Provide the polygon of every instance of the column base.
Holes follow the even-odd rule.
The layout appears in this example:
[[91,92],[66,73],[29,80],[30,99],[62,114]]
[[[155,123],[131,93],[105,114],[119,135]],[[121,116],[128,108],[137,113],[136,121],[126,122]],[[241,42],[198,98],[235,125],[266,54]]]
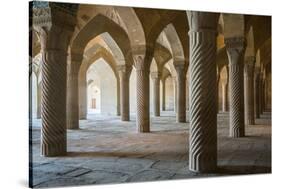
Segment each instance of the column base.
[[45,146],[41,146],[41,156],[48,157],[66,156],[67,154],[66,145],[55,146],[51,146],[43,145]]

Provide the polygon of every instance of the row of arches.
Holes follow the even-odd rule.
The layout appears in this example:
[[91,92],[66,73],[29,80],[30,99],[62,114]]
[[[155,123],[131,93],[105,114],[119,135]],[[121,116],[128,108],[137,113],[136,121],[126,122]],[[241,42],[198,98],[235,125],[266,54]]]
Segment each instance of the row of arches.
[[[34,27],[41,45],[42,57],[42,116],[42,154],[48,156],[66,153],[65,125],[70,129],[79,129],[79,118],[84,117],[87,110],[87,84],[91,77],[93,85],[99,81],[93,76],[98,68],[101,57],[109,66],[103,70],[111,70],[113,76],[118,79],[109,85],[116,86],[116,103],[117,108],[120,100],[120,112],[122,121],[130,121],[130,85],[131,77],[135,74],[136,127],[138,132],[150,132],[150,102],[153,102],[153,112],[156,117],[160,115],[160,79],[169,77],[173,77],[176,118],[177,122],[186,122],[186,112],[188,103],[190,127],[190,170],[197,172],[207,172],[215,169],[217,161],[217,114],[219,86],[224,86],[221,90],[222,107],[227,107],[227,103],[229,97],[230,117],[230,137],[241,137],[245,136],[244,112],[248,120],[253,119],[253,75],[259,75],[259,90],[255,89],[256,94],[262,95],[265,100],[265,77],[269,76],[270,61],[268,48],[271,43],[271,35],[269,29],[259,30],[268,26],[268,18],[233,14],[209,13],[190,11],[182,11],[89,5],[63,6],[52,3],[48,3],[45,8],[53,10],[50,18],[61,20],[60,14],[53,14],[60,9],[67,9],[69,19],[66,23],[56,22],[43,27],[37,23],[43,20],[35,16]],[[256,58],[257,50],[263,51],[263,59],[258,65]],[[106,82],[109,77],[105,71],[100,78],[100,83]],[[53,138],[52,133],[60,133],[60,137]],[[94,61],[93,71],[88,71]],[[150,90],[154,93],[151,101]],[[243,80],[248,87],[244,89]],[[246,97],[245,104],[243,95],[244,91]],[[166,87],[162,82],[162,91]],[[245,70],[245,80],[242,74]],[[62,30],[61,24],[66,27]],[[150,86],[150,77],[153,82]],[[43,10],[41,5],[38,10]]]

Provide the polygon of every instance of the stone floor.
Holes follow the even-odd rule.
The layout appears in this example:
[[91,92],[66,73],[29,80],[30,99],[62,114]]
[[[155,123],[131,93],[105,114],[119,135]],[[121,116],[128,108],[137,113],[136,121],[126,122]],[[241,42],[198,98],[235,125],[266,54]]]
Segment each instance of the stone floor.
[[151,133],[144,134],[136,132],[135,119],[133,115],[130,122],[121,122],[119,117],[109,117],[97,115],[88,117],[88,120],[80,120],[80,130],[71,130],[67,131],[68,156],[64,157],[47,158],[40,156],[40,120],[33,120],[32,136],[33,164],[32,163],[33,177],[33,183],[34,187],[45,187],[79,185],[133,182],[193,178],[211,176],[236,175],[241,174],[264,173],[271,173],[271,114],[267,112],[261,118],[256,121],[256,125],[246,126],[246,137],[235,139],[228,137],[228,127],[229,123],[228,114],[224,113],[218,113],[218,169],[216,173],[210,174],[194,174],[188,170],[188,147],[189,123],[175,123],[175,115],[171,112],[161,112],[161,117],[151,117]]

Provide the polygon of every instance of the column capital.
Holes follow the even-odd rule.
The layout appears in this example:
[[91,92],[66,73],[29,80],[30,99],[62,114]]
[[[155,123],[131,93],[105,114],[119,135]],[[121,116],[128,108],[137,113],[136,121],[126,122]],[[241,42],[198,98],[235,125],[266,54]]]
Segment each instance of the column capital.
[[174,64],[175,69],[177,72],[186,71],[186,67],[185,64],[181,64],[183,63],[179,64]]
[[71,62],[77,62],[82,63],[83,57],[84,59],[83,53],[81,53],[71,52]]
[[32,27],[38,32],[40,40],[42,52],[45,53],[51,53],[55,54],[59,53],[63,53],[65,57],[68,48],[70,39],[74,31],[77,21],[76,17],[76,13],[78,8],[77,4],[60,3],[48,2],[40,2],[34,1],[36,2],[32,2],[32,6],[30,10],[32,19]]
[[236,49],[241,51],[245,49],[246,43],[246,41],[244,37],[240,36],[241,37],[234,37],[226,38],[224,39],[225,45],[227,50],[235,49],[236,51]]
[[64,31],[65,30],[69,30],[72,32],[76,23],[76,16],[78,8],[78,4],[61,3],[49,2],[38,1],[34,1],[33,3],[32,1],[32,9],[29,11],[32,11],[32,17],[33,27],[38,28],[43,28],[49,30],[52,26],[56,25],[59,26],[63,26]]
[[154,79],[160,79],[161,77],[161,73],[159,72],[151,72],[150,75],[151,73],[151,78]]
[[134,58],[134,65],[136,69],[136,71],[149,71],[148,66],[149,65],[146,65],[144,61],[145,57],[144,55],[136,55],[132,58]]
[[187,13],[189,24],[190,32],[197,32],[204,31],[217,32],[217,27],[219,16],[219,14],[217,13],[204,12],[196,11],[187,11]]
[[254,65],[256,59],[255,56],[249,56],[245,57],[245,61],[244,59],[245,64],[249,64]]

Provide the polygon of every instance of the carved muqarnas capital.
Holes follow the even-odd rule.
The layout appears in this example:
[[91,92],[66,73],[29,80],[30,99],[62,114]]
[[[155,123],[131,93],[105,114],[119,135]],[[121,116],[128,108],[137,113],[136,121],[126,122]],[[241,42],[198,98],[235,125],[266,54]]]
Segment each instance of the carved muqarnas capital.
[[232,37],[230,38],[226,38],[224,39],[225,45],[227,49],[231,49],[244,50],[246,45],[246,41],[244,37]]
[[33,4],[32,9],[29,11],[32,11],[32,17],[33,27],[38,28],[43,27],[49,30],[52,25],[58,25],[62,26],[66,30],[73,30],[75,25],[76,25],[76,15],[78,8],[78,4],[59,3],[34,1]]

